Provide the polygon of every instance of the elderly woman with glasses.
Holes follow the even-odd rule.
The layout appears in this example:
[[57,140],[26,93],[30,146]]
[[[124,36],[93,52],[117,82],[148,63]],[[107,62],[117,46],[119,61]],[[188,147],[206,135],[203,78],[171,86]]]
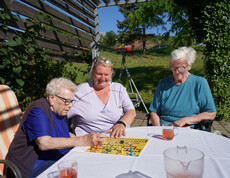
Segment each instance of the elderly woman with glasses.
[[73,126],[75,130],[76,135],[80,136],[92,132],[109,133],[111,137],[120,137],[125,135],[126,126],[129,126],[133,121],[136,115],[136,113],[132,101],[131,101],[125,88],[121,84],[117,83],[111,81],[114,74],[112,63],[109,59],[105,58],[99,57],[96,61],[89,75],[90,82],[85,83],[78,85],[78,90],[75,94],[75,98],[76,102],[70,110],[67,116],[73,120]]
[[[22,177],[35,177],[64,155],[69,152],[72,147],[79,146],[87,146],[101,144],[106,139],[106,135],[98,133],[92,133],[81,137],[77,137],[68,131],[68,127],[64,117],[73,105],[74,99],[74,94],[77,90],[76,85],[69,80],[64,78],[55,78],[46,86],[46,98],[42,98],[30,104],[23,114],[19,128],[10,146],[7,158],[16,164],[21,172]],[[11,177],[11,173],[8,169],[7,173],[8,177]]]
[[165,79],[160,82],[154,95],[153,99],[149,108],[151,121],[153,126],[159,126],[165,123],[171,123],[176,126],[181,127],[185,126],[189,126],[192,128],[206,129],[204,128],[198,128],[200,127],[199,123],[204,120],[214,120],[216,115],[216,111],[212,95],[207,81],[205,78],[191,74],[189,71],[194,63],[196,58],[196,51],[191,47],[182,47],[171,52],[170,58],[170,66],[173,76]]

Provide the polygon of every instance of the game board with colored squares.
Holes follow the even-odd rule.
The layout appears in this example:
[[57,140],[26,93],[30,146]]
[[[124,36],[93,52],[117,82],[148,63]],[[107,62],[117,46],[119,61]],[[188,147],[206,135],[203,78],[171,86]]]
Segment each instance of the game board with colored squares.
[[148,143],[149,139],[131,138],[114,138],[108,137],[105,142],[102,143],[104,144],[93,146],[92,146],[85,151],[88,152],[100,153],[109,154],[120,155],[133,156],[138,157],[140,155],[144,148],[147,143]]

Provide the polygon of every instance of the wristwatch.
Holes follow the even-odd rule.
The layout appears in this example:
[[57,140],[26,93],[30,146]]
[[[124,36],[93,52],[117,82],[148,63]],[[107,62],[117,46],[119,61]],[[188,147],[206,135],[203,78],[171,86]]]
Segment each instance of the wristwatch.
[[116,124],[120,124],[124,125],[125,129],[126,128],[126,124],[122,121],[119,120],[119,122],[118,120]]

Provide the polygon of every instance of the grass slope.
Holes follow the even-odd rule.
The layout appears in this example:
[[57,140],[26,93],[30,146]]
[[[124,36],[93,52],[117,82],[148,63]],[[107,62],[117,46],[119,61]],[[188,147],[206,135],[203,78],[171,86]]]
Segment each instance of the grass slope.
[[[150,104],[155,91],[158,84],[161,80],[172,75],[172,73],[169,67],[169,58],[170,54],[173,49],[153,49],[155,50],[150,50],[145,53],[138,51],[132,51],[127,53],[125,58],[127,68],[147,108],[148,108]],[[122,67],[122,54],[115,52],[105,51],[101,50],[100,56],[109,58],[113,61],[114,65],[115,75],[113,78],[113,82],[119,82],[119,77]],[[202,52],[198,50],[197,58],[190,72],[196,75],[204,76],[203,62],[202,57]],[[123,71],[120,82],[126,87],[128,92],[132,91],[129,86],[129,82],[125,69]],[[146,112],[142,104],[136,109],[140,112]]]

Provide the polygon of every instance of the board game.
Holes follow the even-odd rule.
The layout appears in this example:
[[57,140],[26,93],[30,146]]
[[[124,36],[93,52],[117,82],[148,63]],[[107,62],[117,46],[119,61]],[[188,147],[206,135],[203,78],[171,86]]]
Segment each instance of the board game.
[[148,143],[149,139],[131,138],[115,138],[109,137],[100,145],[92,146],[85,151],[87,152],[100,153],[109,154],[120,155],[133,156],[137,157],[140,155],[144,148],[147,143]]

